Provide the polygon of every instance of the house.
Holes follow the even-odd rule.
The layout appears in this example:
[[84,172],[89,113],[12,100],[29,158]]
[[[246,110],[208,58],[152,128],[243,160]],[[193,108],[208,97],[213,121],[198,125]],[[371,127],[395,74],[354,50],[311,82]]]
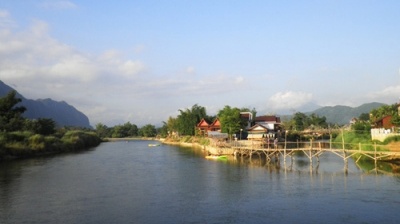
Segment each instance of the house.
[[217,118],[210,124],[203,118],[196,126],[196,128],[199,132],[200,135],[208,135],[209,132],[220,132],[221,130],[221,124],[218,118]]
[[280,128],[281,122],[280,117],[279,117],[272,115],[269,115],[265,116],[260,116],[255,118],[255,124],[259,124],[265,126],[269,130],[274,131],[278,131]]
[[395,126],[392,122],[392,115],[388,115],[384,117],[379,120],[375,121],[374,126],[375,128],[379,128],[390,129],[394,127]]
[[197,131],[198,129],[198,134],[203,135],[205,135],[207,132],[209,127],[209,123],[203,118],[196,126]]
[[247,122],[247,124],[246,129],[250,128],[252,126],[253,118],[253,114],[250,112],[240,112],[240,117],[243,121]]
[[261,140],[266,138],[273,139],[277,137],[277,134],[280,130],[280,123],[281,125],[280,117],[274,116],[268,115],[270,116],[261,116],[257,117],[254,119],[255,123],[256,124],[247,129],[248,133],[247,139],[252,140]]
[[255,124],[255,125],[248,129],[247,128],[248,133],[247,138],[249,140],[263,140],[266,138],[273,139],[275,136],[275,132],[271,131],[266,127],[263,125],[259,124]]
[[214,122],[210,124],[209,127],[208,131],[221,131],[221,124],[219,118],[217,118],[213,121]]

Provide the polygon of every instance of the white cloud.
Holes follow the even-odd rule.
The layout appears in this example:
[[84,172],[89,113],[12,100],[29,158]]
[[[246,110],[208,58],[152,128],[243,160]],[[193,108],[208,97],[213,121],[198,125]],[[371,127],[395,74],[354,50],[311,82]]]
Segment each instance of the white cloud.
[[311,93],[287,91],[288,92],[279,92],[271,96],[268,100],[267,104],[268,108],[272,108],[274,110],[278,110],[291,109],[298,108],[306,104],[307,103],[311,102],[311,101],[313,97]]
[[9,27],[14,27],[15,25],[14,20],[13,22],[8,11],[0,9],[0,28]]
[[240,76],[241,77],[236,77],[235,79],[235,83],[238,84],[243,83],[244,82],[244,78]]
[[[151,119],[160,122],[159,108],[154,108],[160,103],[171,102],[167,105],[173,107],[173,99],[179,98],[178,103],[182,102],[182,98],[193,100],[193,98],[207,98],[213,100],[215,95],[228,95],[246,90],[246,83],[243,77],[235,77],[227,74],[189,75],[198,73],[194,66],[189,66],[176,72],[163,75],[149,73],[147,65],[140,60],[124,58],[124,53],[114,49],[104,51],[102,54],[96,55],[81,51],[54,38],[49,35],[49,27],[47,23],[36,19],[28,28],[15,30],[11,25],[0,27],[0,79],[9,85],[16,85],[19,92],[26,97],[31,99],[44,98],[51,98],[59,101],[64,100],[83,112],[94,122],[102,122],[106,124],[113,121],[128,119],[134,119],[128,116],[133,111],[148,111],[142,115],[135,112],[137,117],[135,119],[152,123]],[[9,17],[8,13],[0,11],[0,17]],[[150,105],[144,105],[150,101]]]
[[97,71],[96,69],[96,65],[88,58],[78,54],[70,55],[68,58],[64,58],[54,64],[49,68],[48,73],[49,76],[54,76],[57,78],[66,78],[73,79],[85,82],[93,80],[96,76]]
[[128,60],[122,63],[118,66],[120,71],[126,76],[129,77],[133,76],[143,71],[144,71],[145,67],[143,63],[139,61],[136,61]]
[[391,86],[387,87],[380,91],[372,92],[374,93],[369,94],[369,98],[373,101],[374,101],[391,104],[399,101],[400,95],[400,85],[396,86]]

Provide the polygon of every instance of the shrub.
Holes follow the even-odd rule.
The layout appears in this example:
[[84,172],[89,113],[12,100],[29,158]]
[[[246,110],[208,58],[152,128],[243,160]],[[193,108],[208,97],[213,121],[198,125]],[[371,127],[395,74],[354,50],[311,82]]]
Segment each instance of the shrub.
[[199,144],[204,145],[206,146],[210,144],[210,140],[207,138],[200,138],[199,140]]
[[39,134],[36,134],[28,138],[29,145],[29,149],[30,148],[34,150],[44,150],[45,148],[45,140],[43,136]]
[[70,150],[77,150],[96,146],[100,144],[101,140],[96,134],[92,132],[76,131],[67,131],[62,138],[62,142],[64,142]]
[[30,136],[34,135],[31,133],[33,132],[25,131],[17,131],[15,132],[5,133],[7,143],[8,142],[24,142],[28,140]]
[[186,143],[191,143],[192,141],[192,136],[184,136],[181,138],[181,142]]

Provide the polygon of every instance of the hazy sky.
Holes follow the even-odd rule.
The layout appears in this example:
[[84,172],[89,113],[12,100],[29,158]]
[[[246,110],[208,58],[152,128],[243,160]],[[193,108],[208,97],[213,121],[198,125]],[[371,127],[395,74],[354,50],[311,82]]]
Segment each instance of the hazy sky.
[[189,108],[196,104],[206,107],[208,114],[214,115],[225,106],[255,108],[259,115],[275,113],[283,110],[293,111],[312,102],[321,106],[336,105],[358,106],[364,103],[377,102],[392,104],[400,99],[400,1],[336,0],[302,1],[298,0],[266,1],[190,0],[173,1],[77,1],[4,0],[0,2],[0,80],[18,90],[21,94],[30,99],[49,98],[59,101],[66,101],[88,116],[92,125],[100,122],[109,126],[130,122],[140,126],[148,123],[157,125],[171,116],[177,116],[179,109]]

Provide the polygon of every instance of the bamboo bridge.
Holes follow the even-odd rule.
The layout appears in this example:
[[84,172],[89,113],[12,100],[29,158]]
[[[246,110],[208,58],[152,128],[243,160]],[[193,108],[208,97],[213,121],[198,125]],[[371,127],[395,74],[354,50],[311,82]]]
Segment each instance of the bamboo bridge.
[[[324,153],[331,153],[343,159],[345,167],[345,172],[347,172],[348,160],[349,158],[353,158],[356,163],[362,158],[365,157],[374,161],[376,166],[378,161],[387,161],[400,160],[400,151],[391,151],[384,148],[384,145],[372,144],[364,144],[360,143],[356,144],[352,144],[341,142],[333,142],[330,140],[323,141],[295,142],[280,142],[276,144],[257,141],[245,140],[241,141],[232,141],[226,146],[233,150],[233,155],[242,157],[247,156],[251,158],[253,155],[264,156],[268,162],[282,158],[285,164],[288,157],[293,161],[293,156],[297,155],[300,153],[304,154],[309,159],[311,167],[315,159],[319,164],[319,157]],[[223,154],[223,148],[221,148],[221,154]]]

